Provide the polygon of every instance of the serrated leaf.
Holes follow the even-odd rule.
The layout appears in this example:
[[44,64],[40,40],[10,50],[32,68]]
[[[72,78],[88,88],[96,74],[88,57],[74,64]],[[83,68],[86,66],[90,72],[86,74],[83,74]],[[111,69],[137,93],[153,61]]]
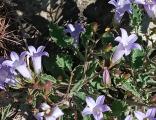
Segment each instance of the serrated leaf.
[[48,81],[52,81],[54,83],[58,82],[57,81],[53,76],[45,74],[41,74],[40,80],[43,82]]
[[62,55],[64,54],[60,55],[57,55],[56,59],[56,63],[58,66],[64,70],[67,70],[65,69],[71,70],[72,68],[73,63],[71,57],[67,55]]
[[132,27],[137,27],[137,29],[142,22],[142,18],[143,14],[142,16],[142,11],[137,4],[133,4],[132,7],[133,12],[132,10],[133,14],[131,14],[131,18],[130,16],[131,20],[130,23]]
[[90,77],[94,75],[92,74],[95,74],[98,63],[98,61],[96,60],[92,61],[91,61],[89,65],[89,68],[86,72],[87,76],[89,76]]
[[140,50],[137,49],[133,51],[132,56],[132,65],[134,68],[138,68],[138,67],[142,66],[143,62],[144,52]]
[[131,83],[131,82],[127,80],[122,83],[122,87],[120,87],[126,91],[129,91],[130,92],[135,96],[138,98],[141,98],[142,100],[141,96],[142,96],[138,91],[136,88],[136,86]]
[[71,96],[79,92],[79,91],[82,87],[84,82],[84,80],[79,80],[81,81],[77,82],[71,90],[70,93]]

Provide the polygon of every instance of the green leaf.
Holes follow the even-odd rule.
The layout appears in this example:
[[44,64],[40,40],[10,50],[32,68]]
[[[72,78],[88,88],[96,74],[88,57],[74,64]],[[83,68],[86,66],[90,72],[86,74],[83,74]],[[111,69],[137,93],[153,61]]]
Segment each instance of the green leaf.
[[74,42],[73,38],[69,37],[70,36],[65,35],[64,30],[64,28],[60,26],[54,25],[56,24],[51,23],[49,27],[50,35],[52,39],[58,46],[63,47],[68,47],[73,44],[73,40]]
[[87,76],[91,77],[92,76],[95,74],[98,63],[98,61],[96,60],[94,60],[88,63],[91,63],[89,64],[89,68],[86,72]]
[[79,92],[83,85],[84,81],[85,80],[79,80],[81,81],[77,82],[71,90],[70,92],[70,96],[74,95]]
[[135,96],[138,98],[143,99],[141,96],[142,96],[141,93],[139,93],[135,85],[134,85],[128,80],[127,80],[123,82],[122,85],[122,89],[126,90],[124,91],[129,91],[130,92]]
[[82,44],[85,48],[87,43],[88,44],[90,40],[92,40],[93,33],[93,29],[91,24],[90,24],[86,26],[86,30],[82,35]]
[[111,109],[114,116],[120,117],[125,111],[127,107],[126,103],[122,101],[117,100],[113,102],[112,105]]
[[57,83],[57,81],[53,76],[45,74],[41,74],[40,81],[44,82],[47,81],[52,81],[53,83]]
[[84,101],[86,97],[86,94],[83,92],[77,92],[75,95],[75,96]]
[[142,66],[143,62],[144,52],[140,50],[136,49],[137,50],[134,50],[132,54],[132,58],[131,62],[133,67],[136,68],[140,68],[138,67]]
[[50,55],[50,57],[43,59],[43,64],[46,71],[56,78],[61,75],[63,75],[64,70],[63,72],[62,69],[58,67],[58,65],[56,63],[56,57],[53,53],[53,55]]
[[56,63],[58,66],[59,67],[64,70],[66,70],[67,69],[71,71],[72,70],[73,62],[70,56],[69,55],[61,54],[59,55],[57,55],[56,59]]
[[142,23],[142,19],[143,15],[142,16],[142,11],[139,6],[140,5],[134,4],[133,3],[132,8],[133,12],[132,10],[133,14],[132,13],[130,17],[131,19],[130,24],[132,25],[130,26],[137,28],[135,29],[139,28],[140,24]]

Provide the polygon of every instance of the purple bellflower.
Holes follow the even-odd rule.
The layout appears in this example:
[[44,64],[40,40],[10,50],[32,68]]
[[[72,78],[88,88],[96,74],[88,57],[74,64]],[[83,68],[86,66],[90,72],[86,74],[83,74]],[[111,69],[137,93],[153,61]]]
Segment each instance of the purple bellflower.
[[156,108],[149,108],[146,113],[146,114],[142,112],[138,111],[135,111],[134,113],[137,119],[140,120],[148,119],[151,120],[156,120],[155,113],[156,115]]
[[114,15],[115,21],[116,23],[120,23],[121,20],[125,12],[127,12],[131,14],[132,12],[131,4],[131,0],[111,0],[107,3],[114,5],[115,7],[115,17]]
[[70,24],[69,23],[66,27],[68,28],[65,29],[65,33],[70,33],[71,37],[75,38],[74,39],[74,46],[77,47],[78,46],[80,33],[85,31],[84,26],[80,23],[75,23],[74,25]]
[[110,111],[111,110],[110,107],[105,104],[104,105],[105,96],[102,95],[98,97],[96,101],[94,101],[94,99],[90,97],[87,97],[86,100],[87,105],[82,112],[83,117],[84,116],[88,115],[93,114],[95,120],[102,120],[103,118],[103,112]]
[[16,81],[14,73],[11,67],[4,65],[0,65],[0,89],[5,89],[5,84],[11,85],[15,85],[17,81]]
[[27,67],[26,62],[24,61],[26,54],[26,52],[22,52],[20,56],[17,56],[19,55],[15,52],[11,52],[10,56],[11,60],[6,60],[1,64],[9,66],[18,71],[24,78],[28,79],[32,79],[31,73]]
[[103,76],[103,83],[106,85],[111,85],[111,80],[109,72],[107,67],[104,67]]
[[114,63],[119,60],[124,56],[122,55],[126,55],[126,56],[130,54],[130,52],[134,49],[140,49],[141,51],[141,46],[137,43],[134,42],[139,38],[134,34],[131,34],[129,37],[126,30],[122,28],[120,28],[121,32],[121,36],[116,37],[115,40],[115,41],[119,42],[119,43],[116,49],[114,55],[113,53],[112,63]]
[[29,52],[28,51],[28,56],[31,57],[33,63],[33,67],[35,72],[37,75],[41,73],[42,71],[42,60],[41,62],[42,59],[41,58],[43,55],[48,56],[50,55],[48,53],[44,51],[45,47],[43,46],[38,47],[37,50],[36,50],[34,46],[28,46]]
[[61,109],[57,108],[59,107],[57,106],[53,108],[52,108],[46,103],[42,103],[40,107],[43,111],[43,112],[36,113],[38,114],[35,116],[37,120],[43,120],[44,117],[45,119],[46,120],[57,120],[57,118],[61,117],[63,114],[64,116],[64,114]]
[[135,3],[144,5],[144,7],[149,17],[153,19],[156,19],[156,0],[135,0]]

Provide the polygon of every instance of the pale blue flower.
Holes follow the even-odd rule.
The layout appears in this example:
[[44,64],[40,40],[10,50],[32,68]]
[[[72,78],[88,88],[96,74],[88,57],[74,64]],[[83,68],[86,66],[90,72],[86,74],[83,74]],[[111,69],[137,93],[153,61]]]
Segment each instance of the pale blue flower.
[[93,114],[95,120],[102,120],[103,118],[103,112],[110,111],[111,110],[110,107],[105,104],[104,105],[105,96],[102,95],[98,97],[96,101],[94,101],[94,99],[90,97],[87,97],[86,100],[87,105],[82,112],[83,117],[84,116],[88,115]]
[[138,39],[138,38],[136,34],[131,34],[129,37],[126,30],[122,28],[120,28],[121,32],[121,36],[116,37],[115,40],[115,41],[119,42],[119,43],[116,49],[114,55],[113,53],[112,63],[114,63],[122,58],[124,54],[126,56],[130,54],[130,52],[134,49],[140,49],[141,51],[141,46],[137,43],[134,42]]
[[120,23],[121,20],[125,12],[127,12],[131,14],[132,12],[131,4],[131,0],[111,0],[107,3],[114,5],[115,7],[115,14],[114,18],[116,23]]
[[135,0],[135,3],[144,5],[144,7],[149,17],[153,19],[156,19],[156,0]]
[[70,33],[71,37],[75,38],[74,39],[74,46],[77,47],[79,43],[79,39],[80,33],[85,31],[84,26],[80,23],[75,23],[74,25],[70,24],[69,23],[66,27],[68,28],[65,29],[65,33]]
[[29,49],[28,56],[31,57],[33,63],[33,67],[35,72],[37,75],[41,73],[42,71],[42,58],[41,58],[43,55],[48,56],[50,55],[48,53],[44,51],[45,47],[46,46],[41,46],[37,48],[37,51],[36,48],[33,46],[28,46],[28,51]]
[[143,120],[147,117],[146,116],[143,112],[137,111],[134,112],[136,118],[139,120]]
[[18,71],[24,78],[28,79],[32,79],[31,73],[27,67],[26,62],[24,60],[27,53],[26,52],[22,52],[20,56],[15,52],[13,52],[15,51],[11,52],[10,56],[11,60],[6,60],[1,64],[9,66]]
[[44,117],[45,119],[46,120],[57,120],[57,118],[61,117],[63,114],[64,116],[64,114],[61,109],[57,106],[53,108],[52,108],[46,103],[42,103],[40,107],[43,111],[44,112],[40,112],[35,115],[36,119],[39,120],[43,120]]
[[6,84],[14,86],[16,83],[17,82],[15,78],[15,75],[11,67],[5,65],[1,65],[0,63],[0,89],[5,89],[5,86]]
[[151,120],[156,120],[155,113],[156,115],[156,108],[152,108],[154,107],[150,108],[149,108],[146,113],[146,114],[142,112],[138,111],[135,111],[134,113],[137,119],[140,120],[148,119]]

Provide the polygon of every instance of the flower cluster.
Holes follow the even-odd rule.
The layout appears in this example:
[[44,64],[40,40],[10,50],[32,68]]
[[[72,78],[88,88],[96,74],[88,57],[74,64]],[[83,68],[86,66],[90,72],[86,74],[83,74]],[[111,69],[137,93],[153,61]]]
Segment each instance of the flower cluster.
[[[96,103],[93,98],[89,97],[86,98],[86,101],[87,105],[83,111],[82,110],[82,115],[84,116],[88,115],[93,114],[95,120],[102,120],[103,118],[103,112],[106,112],[111,110],[109,106],[105,104],[104,105],[105,96],[102,95],[97,98]],[[44,117],[45,119],[46,120],[55,120],[63,115],[64,115],[64,114],[61,109],[60,110],[58,106],[52,107],[51,107],[46,103],[42,103],[40,107],[41,111],[42,112],[38,112],[35,116],[37,120],[43,120]]]
[[15,73],[14,73],[12,68],[8,66],[4,65],[2,65],[3,60],[1,61],[0,62],[1,62],[0,65],[0,89],[5,89],[5,85],[8,85],[6,84],[11,85],[15,85],[17,81],[16,81],[15,77]]
[[[140,111],[135,111],[134,113],[135,117],[139,120],[149,119],[150,120],[156,120],[155,116],[156,112],[156,108],[152,107],[153,108],[149,108],[146,113],[144,113]],[[129,115],[124,119],[127,120],[132,120],[133,119],[131,115]]]
[[142,4],[144,7],[146,11],[150,18],[151,17],[152,19],[156,19],[156,1],[154,0],[135,0],[135,3],[140,4]]
[[[1,88],[4,88],[4,83],[13,84],[14,84],[18,81],[15,79],[18,74],[22,75],[24,78],[29,79],[33,79],[32,73],[30,69],[30,67],[28,63],[30,56],[31,58],[33,63],[33,67],[36,74],[38,75],[42,72],[41,57],[43,55],[49,56],[47,52],[44,52],[45,47],[44,46],[40,46],[36,51],[35,47],[31,46],[30,46],[28,47],[29,51],[26,51],[22,52],[19,56],[16,52],[12,51],[10,55],[10,59],[12,60],[4,60],[0,65],[0,78]],[[26,58],[28,58],[28,60],[26,63]]]
[[[132,10],[131,5],[133,3],[132,0],[116,0],[118,1],[114,0],[110,0],[108,3],[113,5],[114,7],[115,5],[115,14],[114,18],[116,23],[120,23],[121,20],[125,12],[127,12],[131,14],[132,14]],[[156,17],[156,1],[154,0],[134,0],[134,3],[138,4],[142,4],[144,7],[146,11],[150,18],[151,17],[153,19],[155,19]]]

